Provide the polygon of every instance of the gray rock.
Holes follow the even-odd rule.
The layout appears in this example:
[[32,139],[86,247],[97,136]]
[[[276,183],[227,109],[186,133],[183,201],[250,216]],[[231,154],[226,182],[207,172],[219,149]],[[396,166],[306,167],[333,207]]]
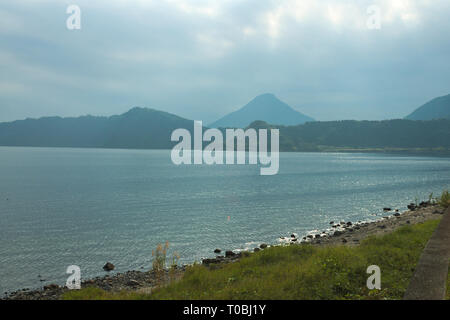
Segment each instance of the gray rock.
[[55,284],[52,284],[44,286],[44,290],[53,290],[61,288],[58,286],[60,285]]
[[135,287],[141,286],[141,284],[137,281],[133,279],[130,279],[127,283],[128,286]]
[[202,264],[206,265],[218,263],[221,261],[218,259],[203,259],[202,262]]
[[225,252],[225,257],[234,257],[236,254],[232,251],[229,250]]
[[112,263],[108,262],[103,266],[103,269],[106,271],[110,271],[114,270],[115,267]]

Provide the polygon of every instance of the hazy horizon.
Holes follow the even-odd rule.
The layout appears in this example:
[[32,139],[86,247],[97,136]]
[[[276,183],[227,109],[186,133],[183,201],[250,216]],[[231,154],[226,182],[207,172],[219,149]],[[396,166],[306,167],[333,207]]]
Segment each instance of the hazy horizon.
[[[269,92],[299,111],[320,121],[352,119],[357,120],[378,120],[402,118],[433,98],[449,94],[450,72],[450,40],[445,31],[450,29],[450,2],[442,0],[432,1],[420,0],[308,1],[188,0],[75,1],[81,10],[81,30],[70,30],[66,28],[67,8],[73,1],[39,0],[2,1],[0,10],[0,122],[47,116],[76,117],[84,115],[107,116],[124,113],[135,106],[151,108],[210,123],[243,106],[258,95]],[[367,21],[371,16],[367,10],[373,4],[380,10],[380,29],[367,28]]]
[[[135,108],[151,109],[159,111],[167,112],[174,115],[179,116],[181,115],[168,111],[165,111],[154,107],[142,106],[130,106],[129,108],[117,113],[113,114],[102,114],[88,113],[76,115],[76,114],[73,115],[63,116],[56,114],[51,114],[34,117],[28,117],[3,121],[0,120],[0,123],[11,122],[29,119],[36,119],[53,117],[70,118],[75,118],[88,116],[99,117],[109,117],[114,116],[121,115]],[[320,120],[322,119],[313,119],[316,121],[337,121],[354,120],[361,121],[365,120],[374,121],[391,120],[402,119],[405,117],[400,117],[396,118],[372,119],[357,119],[351,118]],[[188,120],[204,121],[204,125],[209,125],[213,123],[210,121],[206,122],[202,119],[191,119],[184,117],[182,117]],[[237,111],[242,108],[245,104],[235,109],[230,111],[230,113]],[[300,110],[293,108],[297,111]],[[220,120],[220,118],[214,120]],[[280,100],[284,102],[281,98]]]
[[[76,118],[89,116],[96,117],[111,117],[124,114],[136,108],[147,109],[166,112],[178,116],[180,116],[179,114],[176,114],[169,111],[165,111],[157,108],[145,106],[130,106],[129,108],[117,113],[111,114],[102,114],[88,113],[76,115],[76,114],[73,115],[63,116],[55,114],[51,114],[33,117],[28,117],[3,121],[0,120],[0,123],[12,122],[30,119],[36,119],[57,117],[64,118]],[[315,121],[324,121],[322,122],[331,121],[341,121],[350,120],[363,121],[365,120],[374,121],[393,120],[402,119],[405,117],[400,117],[396,118],[376,119],[355,119],[351,118],[345,119],[329,119],[331,120],[312,119]],[[202,119],[192,119],[186,118],[181,116],[187,120],[202,121],[204,125],[208,125],[213,124],[210,122],[206,122]],[[244,104],[237,109],[229,111],[231,112],[237,111],[242,108],[246,104]],[[298,108],[294,110],[299,111]],[[220,119],[215,120],[221,120]]]

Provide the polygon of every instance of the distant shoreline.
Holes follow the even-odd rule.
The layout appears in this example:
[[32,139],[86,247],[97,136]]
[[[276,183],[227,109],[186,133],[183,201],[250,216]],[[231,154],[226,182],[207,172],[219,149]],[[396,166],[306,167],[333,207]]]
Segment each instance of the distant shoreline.
[[[331,153],[367,153],[393,155],[404,155],[427,156],[435,156],[450,157],[450,149],[430,148],[429,149],[425,148],[342,148],[323,146],[319,146],[320,150],[282,150],[280,147],[280,153],[320,153],[324,154]],[[172,151],[168,148],[132,148],[110,147],[73,146],[40,146],[18,145],[0,145],[0,148],[26,148],[49,149],[81,149],[96,150],[94,149],[103,150],[119,150],[142,151]]]

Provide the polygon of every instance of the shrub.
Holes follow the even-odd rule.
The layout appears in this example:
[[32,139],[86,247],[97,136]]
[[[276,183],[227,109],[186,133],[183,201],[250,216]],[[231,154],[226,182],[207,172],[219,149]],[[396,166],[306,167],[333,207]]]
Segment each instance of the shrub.
[[165,268],[167,251],[169,247],[169,243],[167,240],[164,246],[162,244],[158,244],[156,250],[152,250],[153,261],[152,266],[154,271],[157,272],[163,271]]
[[438,204],[443,207],[446,208],[448,208],[450,205],[450,194],[448,190],[445,190],[442,194],[440,198],[438,200]]

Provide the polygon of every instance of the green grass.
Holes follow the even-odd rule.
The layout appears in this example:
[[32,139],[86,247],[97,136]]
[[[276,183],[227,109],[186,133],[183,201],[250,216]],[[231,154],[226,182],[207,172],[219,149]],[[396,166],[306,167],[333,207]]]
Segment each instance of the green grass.
[[[210,268],[200,265],[189,267],[181,280],[166,287],[156,290],[150,295],[138,294],[130,292],[108,293],[99,289],[90,288],[70,292],[64,295],[63,299],[220,299],[270,299],[402,299],[421,253],[439,221],[434,220],[420,224],[403,227],[392,233],[381,237],[370,237],[355,247],[338,246],[330,247],[317,247],[309,245],[297,245],[269,248],[242,259],[238,262]],[[369,290],[366,286],[368,275],[365,270],[371,265],[378,265],[381,269],[381,290]]]
[[88,287],[81,290],[73,290],[66,293],[63,297],[64,300],[140,300],[144,298],[144,295],[140,295],[136,293],[128,291],[115,292],[115,293],[108,292],[99,288],[93,287]]

